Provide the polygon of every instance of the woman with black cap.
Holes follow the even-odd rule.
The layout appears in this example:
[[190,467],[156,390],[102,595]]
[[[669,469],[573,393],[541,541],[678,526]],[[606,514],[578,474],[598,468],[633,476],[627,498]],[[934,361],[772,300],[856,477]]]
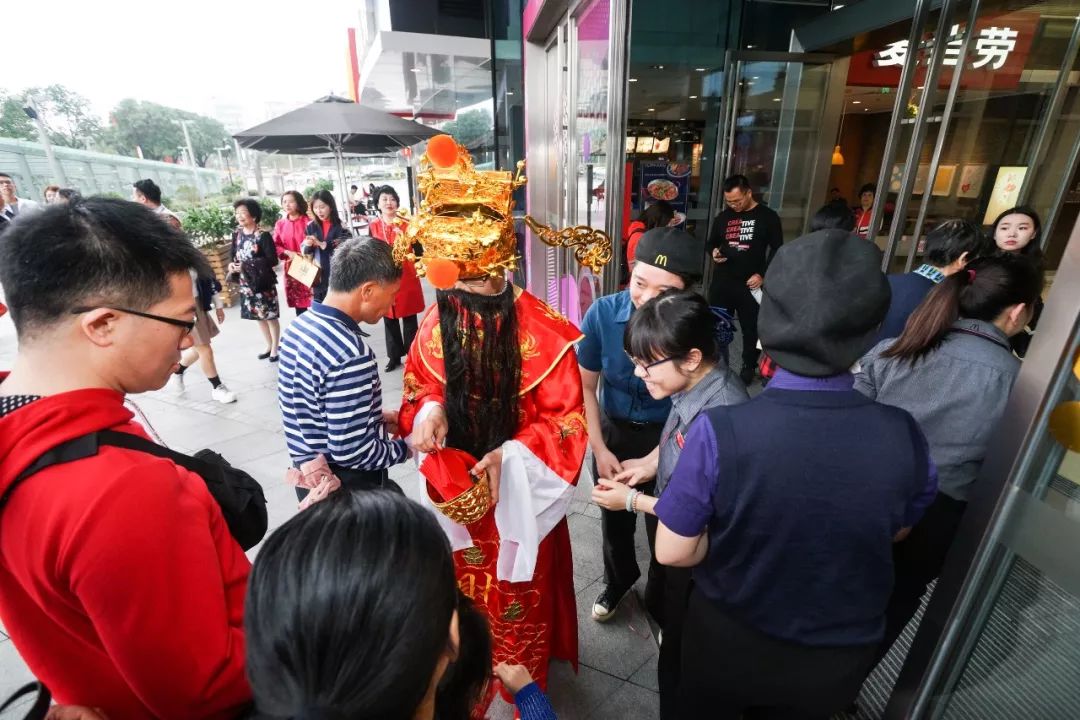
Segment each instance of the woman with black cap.
[[[600,432],[589,432],[589,441],[594,457],[592,468],[594,482],[599,478],[611,479],[621,472],[646,463],[646,456],[657,446],[671,407],[670,399],[653,399],[643,381],[635,375],[635,367],[624,351],[624,331],[635,309],[666,290],[694,288],[701,278],[704,255],[703,244],[684,231],[672,228],[656,228],[643,233],[635,251],[635,262],[628,289],[598,299],[587,311],[581,326],[584,337],[576,348],[582,379],[588,428],[600,428]],[[602,622],[611,618],[622,600],[640,576],[634,541],[636,514],[601,509],[605,585],[592,606],[592,618]],[[659,583],[650,581],[646,590],[646,606],[652,609],[660,608]],[[646,527],[651,546],[655,528],[655,518],[646,515]],[[652,491],[652,483],[644,483],[637,489],[647,492]]]
[[826,719],[848,706],[855,698],[880,641],[892,578],[892,543],[918,520],[937,488],[921,429],[906,411],[874,402],[854,390],[850,368],[873,341],[890,299],[877,248],[845,231],[824,229],[781,247],[766,274],[759,326],[762,345],[780,368],[766,390],[746,403],[710,408],[689,427],[681,457],[655,509],[660,521],[656,539],[656,558],[667,566],[692,567],[694,584],[684,621],[680,698],[685,716],[735,720],[750,711],[757,718]]

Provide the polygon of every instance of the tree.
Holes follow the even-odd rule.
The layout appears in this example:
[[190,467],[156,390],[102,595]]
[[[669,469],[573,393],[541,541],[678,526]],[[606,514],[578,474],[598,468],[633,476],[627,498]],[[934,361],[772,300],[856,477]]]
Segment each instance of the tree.
[[187,120],[196,162],[199,166],[205,166],[207,160],[229,135],[221,123],[211,118],[149,102],[125,99],[116,106],[110,116],[112,128],[110,135],[112,143],[118,152],[130,155],[136,155],[136,147],[141,148],[146,159],[161,160],[179,156],[181,147],[186,145],[183,130],[178,121]]
[[0,137],[28,140],[36,140],[36,132],[32,122],[23,110],[22,96],[12,95],[0,90]]
[[102,140],[102,128],[99,119],[92,114],[88,99],[58,83],[44,87],[32,87],[21,93],[8,94],[0,91],[0,136],[38,141],[36,127],[23,109],[29,102],[29,98],[33,96],[50,139],[56,145],[79,148],[90,148]]
[[473,150],[490,142],[494,134],[493,118],[490,112],[484,109],[477,109],[458,114],[455,120],[447,123],[442,128],[443,132],[454,137],[456,141],[468,149]]

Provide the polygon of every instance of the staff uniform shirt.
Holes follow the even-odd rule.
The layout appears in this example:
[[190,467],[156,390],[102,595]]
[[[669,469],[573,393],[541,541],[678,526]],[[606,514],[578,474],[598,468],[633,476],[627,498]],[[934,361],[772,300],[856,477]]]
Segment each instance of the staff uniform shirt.
[[[600,398],[603,415],[615,420],[645,423],[665,423],[671,408],[670,399],[657,400],[653,399],[643,381],[634,375],[634,366],[624,349],[623,338],[633,307],[628,289],[599,299],[591,305],[580,327],[585,336],[577,346],[578,364],[587,370],[600,373]],[[644,448],[643,453],[651,449]]]

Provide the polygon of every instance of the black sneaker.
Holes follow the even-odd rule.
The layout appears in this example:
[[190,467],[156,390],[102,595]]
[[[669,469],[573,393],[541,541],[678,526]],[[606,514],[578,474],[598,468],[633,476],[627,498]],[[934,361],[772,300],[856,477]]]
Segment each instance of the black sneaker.
[[619,605],[629,592],[629,590],[617,593],[615,588],[607,584],[594,602],[592,609],[592,618],[599,622],[605,622],[611,619],[614,615]]

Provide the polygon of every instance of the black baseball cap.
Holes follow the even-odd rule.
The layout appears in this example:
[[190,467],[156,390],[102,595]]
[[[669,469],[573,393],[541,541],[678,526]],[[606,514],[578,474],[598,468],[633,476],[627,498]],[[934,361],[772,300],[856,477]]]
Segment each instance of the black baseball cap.
[[703,275],[704,253],[704,243],[683,230],[671,227],[652,228],[641,235],[635,251],[635,261],[656,267],[675,274],[699,278]]

